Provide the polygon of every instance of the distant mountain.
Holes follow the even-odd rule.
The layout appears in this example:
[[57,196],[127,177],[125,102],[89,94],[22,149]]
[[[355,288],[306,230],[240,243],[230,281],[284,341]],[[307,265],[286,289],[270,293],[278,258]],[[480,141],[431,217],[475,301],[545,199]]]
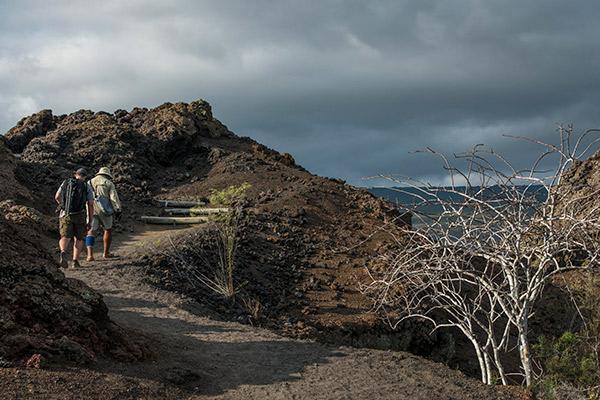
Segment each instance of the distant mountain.
[[[492,202],[502,203],[506,197],[498,187],[489,187],[480,193],[480,187],[473,187],[469,188],[462,186],[450,192],[451,188],[447,187],[418,188],[414,187],[393,187],[387,188],[375,187],[367,189],[375,196],[386,200],[400,210],[407,210],[421,214],[425,214],[432,217],[440,215],[444,210],[437,198],[441,199],[445,202],[460,203],[464,202],[464,197],[457,193],[458,192],[474,194],[478,193],[480,197]],[[547,195],[546,190],[542,185],[533,185],[531,186],[519,186],[515,187],[524,195],[525,202],[529,203],[529,209],[533,211],[540,204],[545,200]],[[425,222],[416,216],[413,219],[413,225],[418,226]]]

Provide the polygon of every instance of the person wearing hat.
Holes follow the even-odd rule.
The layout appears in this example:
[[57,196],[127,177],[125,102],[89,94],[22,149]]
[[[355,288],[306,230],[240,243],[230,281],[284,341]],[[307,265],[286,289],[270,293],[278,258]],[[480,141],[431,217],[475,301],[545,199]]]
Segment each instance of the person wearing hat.
[[68,267],[66,252],[72,239],[74,239],[72,263],[70,268],[75,268],[80,267],[78,260],[83,247],[86,232],[89,228],[86,219],[86,204],[87,206],[87,219],[90,221],[94,211],[94,197],[91,188],[86,182],[88,174],[85,168],[79,168],[74,174],[74,178],[69,178],[62,182],[55,195],[55,199],[60,208],[59,219],[60,242],[59,240],[60,256],[59,264],[63,269]]
[[96,233],[101,225],[104,230],[103,241],[104,247],[103,258],[110,258],[115,256],[109,252],[112,240],[112,232],[114,219],[120,219],[121,213],[121,203],[115,187],[110,169],[107,167],[102,167],[94,178],[90,181],[90,185],[94,193],[95,197],[93,218],[90,219],[91,223],[87,236],[85,240],[87,249],[87,261],[94,261],[94,251],[93,247],[95,242]]

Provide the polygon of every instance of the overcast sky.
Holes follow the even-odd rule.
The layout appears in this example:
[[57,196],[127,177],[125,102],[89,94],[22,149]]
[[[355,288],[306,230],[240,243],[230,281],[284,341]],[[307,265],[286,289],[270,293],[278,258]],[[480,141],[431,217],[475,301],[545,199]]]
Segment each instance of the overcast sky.
[[478,1],[474,0],[306,1],[45,1],[33,2],[0,0],[0,132],[5,132],[24,116],[48,107],[58,114],[84,108],[109,111],[203,98],[211,102],[215,116],[240,136],[249,136],[277,150],[291,153],[299,163],[316,174],[342,178],[364,187],[382,183],[360,179],[381,173],[398,173],[441,181],[439,165],[410,151],[429,146],[448,152],[464,150],[476,143],[488,143],[521,161],[531,155],[527,148],[501,135],[510,134],[553,139],[557,123],[573,123],[577,129],[600,127],[600,0],[550,0]]

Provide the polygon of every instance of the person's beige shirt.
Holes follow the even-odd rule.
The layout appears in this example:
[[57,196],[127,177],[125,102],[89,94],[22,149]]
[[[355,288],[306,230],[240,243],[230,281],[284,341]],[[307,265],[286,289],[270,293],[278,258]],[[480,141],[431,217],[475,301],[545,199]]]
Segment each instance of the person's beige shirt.
[[[121,203],[114,184],[111,180],[106,177],[102,175],[96,175],[90,182],[96,196],[97,197],[104,196],[110,199],[114,209],[117,212],[121,210]],[[95,215],[98,215],[100,208],[101,207],[95,206],[94,211]]]

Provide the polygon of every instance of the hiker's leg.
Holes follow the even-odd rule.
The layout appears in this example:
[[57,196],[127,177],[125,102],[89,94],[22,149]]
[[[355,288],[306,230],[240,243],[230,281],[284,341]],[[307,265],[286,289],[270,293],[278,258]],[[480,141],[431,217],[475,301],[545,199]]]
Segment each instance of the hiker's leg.
[[85,215],[82,214],[81,216],[77,216],[77,220],[73,222],[74,239],[73,256],[73,260],[77,261],[79,258],[84,245],[85,238],[87,231],[86,227],[87,223]]
[[72,238],[65,237],[61,237],[59,241],[59,246],[61,253],[65,253],[67,250],[69,246],[71,239]]
[[73,257],[73,259],[74,261],[79,259],[81,251],[83,250],[84,241],[85,240],[76,238],[74,242]]
[[105,229],[103,238],[104,246],[104,257],[108,257],[110,253],[110,248],[112,240],[112,229]]
[[112,241],[113,216],[104,216],[99,219],[104,229],[104,234],[103,238],[104,246],[104,257],[107,258],[111,256],[110,249]]
[[96,230],[98,229],[97,224],[98,226],[97,218],[98,217],[94,216],[91,222],[91,227],[88,231],[86,236],[85,241],[87,252],[87,261],[94,261],[94,247],[96,236]]
[[68,267],[67,256],[68,258],[66,251],[69,246],[71,240],[72,239],[67,237],[61,236],[60,240],[59,241],[60,255],[59,260],[59,264],[61,268],[66,268]]
[[85,239],[85,243],[87,251],[87,261],[94,261],[94,252],[95,236],[96,236],[94,231],[90,230],[87,235]]
[[59,263],[61,268],[68,268],[67,255],[67,250],[70,244],[71,239],[73,236],[73,232],[69,217],[65,216],[59,219],[59,227],[60,237],[59,242],[60,254]]
[[86,244],[87,252],[87,261],[94,261],[94,246],[97,232],[100,226],[100,221],[98,216],[94,215],[90,224],[90,228],[87,232],[87,235],[85,240]]
[[67,250],[70,244],[71,239],[74,235],[73,228],[69,216],[65,216],[59,219],[59,231],[60,235],[59,246],[61,253],[66,253]]

